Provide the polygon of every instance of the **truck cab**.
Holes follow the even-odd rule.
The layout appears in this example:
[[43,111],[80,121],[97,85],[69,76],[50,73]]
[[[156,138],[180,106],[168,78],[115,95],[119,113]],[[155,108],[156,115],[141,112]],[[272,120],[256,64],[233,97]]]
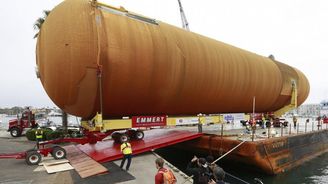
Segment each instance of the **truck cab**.
[[30,110],[26,110],[20,115],[21,116],[17,115],[17,119],[13,119],[9,121],[9,126],[7,131],[10,132],[11,136],[13,137],[17,137],[21,136],[25,128],[32,128],[37,127],[37,123],[35,121],[35,116]]

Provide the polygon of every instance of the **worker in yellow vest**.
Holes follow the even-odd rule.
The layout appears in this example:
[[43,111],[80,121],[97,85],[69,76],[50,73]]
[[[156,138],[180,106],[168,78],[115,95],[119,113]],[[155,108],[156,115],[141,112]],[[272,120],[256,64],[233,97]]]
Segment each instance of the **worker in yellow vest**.
[[37,147],[39,150],[39,141],[40,143],[43,139],[43,132],[41,128],[39,126],[35,132],[35,135],[37,143]]
[[127,160],[126,171],[128,171],[131,163],[132,157],[132,150],[131,145],[127,140],[125,141],[121,144],[120,149],[123,154],[123,158],[120,165],[120,167],[122,170],[124,165],[126,158]]

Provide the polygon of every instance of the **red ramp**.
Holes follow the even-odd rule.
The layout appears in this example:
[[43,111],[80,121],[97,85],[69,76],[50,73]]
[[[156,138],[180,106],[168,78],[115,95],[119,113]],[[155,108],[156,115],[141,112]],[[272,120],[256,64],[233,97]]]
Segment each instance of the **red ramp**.
[[[202,136],[202,133],[193,132],[180,130],[156,129],[148,131],[145,131],[145,136],[143,140],[135,141],[131,141],[131,145],[133,150],[133,155],[134,155],[149,151],[153,149],[161,148],[185,141],[194,139]],[[88,155],[95,160],[99,162],[106,162],[111,161],[122,158],[122,155],[120,151],[120,144],[116,144],[111,140],[107,140],[105,141],[99,142],[96,144],[92,144],[78,145],[77,147]]]

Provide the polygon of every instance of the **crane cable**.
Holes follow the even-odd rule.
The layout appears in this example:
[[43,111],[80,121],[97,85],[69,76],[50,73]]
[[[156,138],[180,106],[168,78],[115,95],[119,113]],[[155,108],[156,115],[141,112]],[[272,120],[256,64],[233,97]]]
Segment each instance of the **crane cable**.
[[102,66],[100,63],[101,44],[99,29],[99,24],[101,27],[101,14],[100,16],[97,7],[97,0],[92,0],[91,5],[94,6],[95,25],[97,34],[97,60],[96,58],[97,66],[97,72],[99,96],[100,114],[102,115],[103,111],[103,107],[102,90]]

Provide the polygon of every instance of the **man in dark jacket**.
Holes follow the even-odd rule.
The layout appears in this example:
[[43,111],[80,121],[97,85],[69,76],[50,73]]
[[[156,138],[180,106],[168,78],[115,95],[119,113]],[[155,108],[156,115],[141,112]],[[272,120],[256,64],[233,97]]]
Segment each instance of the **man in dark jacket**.
[[210,182],[210,178],[209,173],[210,175],[209,169],[204,158],[197,158],[195,155],[194,157],[191,161],[187,166],[186,173],[193,176],[193,184],[208,184],[209,180]]
[[211,184],[225,184],[224,180],[225,176],[225,173],[223,169],[219,167],[216,167],[213,171],[214,179],[213,179],[208,183]]
[[210,174],[211,172],[210,179],[215,181],[219,180],[218,179],[223,181],[225,175],[225,171],[215,163],[214,162],[214,157],[211,155],[210,155],[206,157],[206,162],[209,168]]

